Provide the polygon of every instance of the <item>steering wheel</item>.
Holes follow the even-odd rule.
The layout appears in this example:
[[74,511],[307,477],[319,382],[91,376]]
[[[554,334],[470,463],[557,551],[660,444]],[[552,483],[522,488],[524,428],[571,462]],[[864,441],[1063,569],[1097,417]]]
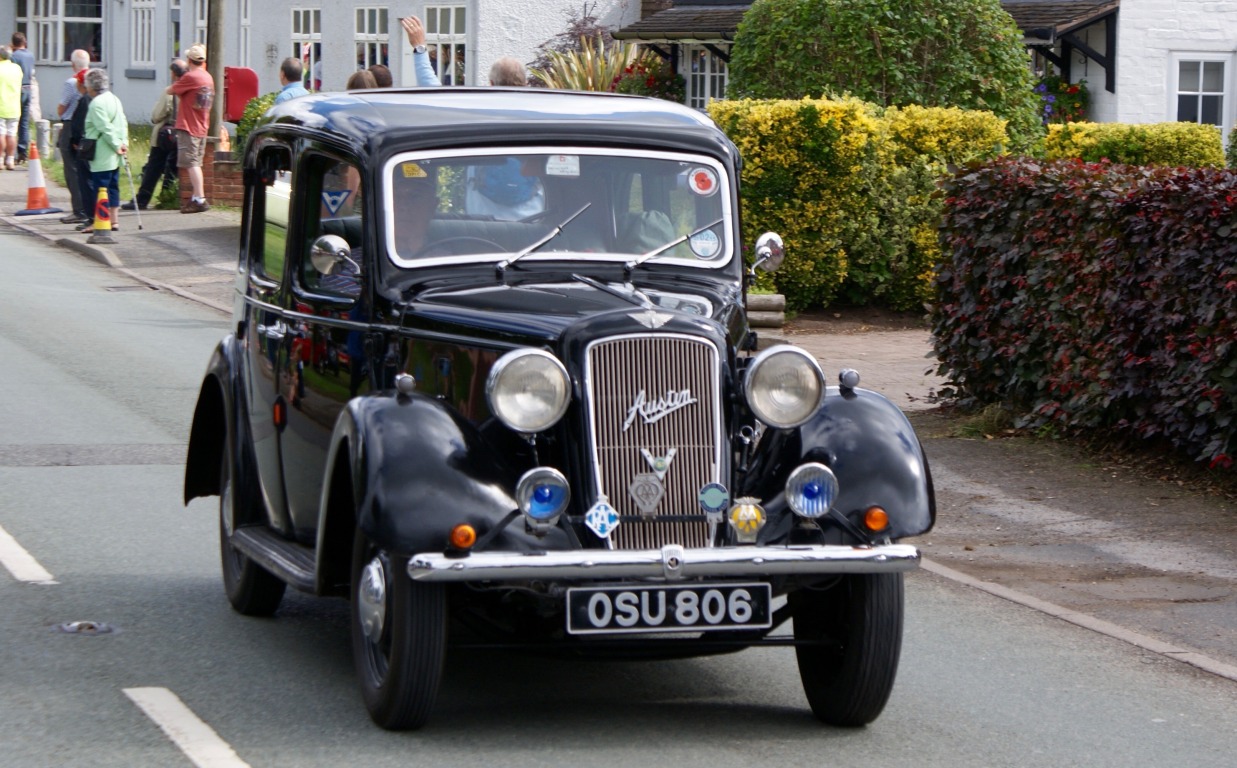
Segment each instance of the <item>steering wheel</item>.
[[432,256],[453,255],[458,255],[466,251],[461,247],[467,244],[484,246],[492,252],[501,253],[508,253],[508,249],[490,240],[475,236],[462,235],[444,238],[429,244],[418,250],[412,257],[413,259]]

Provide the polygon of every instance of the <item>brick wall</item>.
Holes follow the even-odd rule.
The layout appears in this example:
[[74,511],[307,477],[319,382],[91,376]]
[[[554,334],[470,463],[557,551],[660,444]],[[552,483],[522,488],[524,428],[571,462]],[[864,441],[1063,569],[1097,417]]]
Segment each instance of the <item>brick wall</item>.
[[[243,179],[241,163],[234,159],[230,151],[216,151],[216,140],[209,138],[203,160],[204,194],[210,204],[220,204],[240,208],[243,203]],[[179,173],[179,192],[182,205],[189,200],[192,189],[185,168],[180,168]]]

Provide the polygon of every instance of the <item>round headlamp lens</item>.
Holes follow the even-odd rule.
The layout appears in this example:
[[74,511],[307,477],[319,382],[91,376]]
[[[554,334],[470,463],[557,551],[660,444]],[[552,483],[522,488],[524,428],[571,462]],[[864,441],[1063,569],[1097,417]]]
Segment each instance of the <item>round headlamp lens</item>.
[[569,380],[565,367],[555,357],[541,350],[523,349],[511,352],[500,358],[491,370],[487,384],[487,395],[491,410],[509,428],[522,433],[534,433],[547,429],[558,421],[566,411],[569,398]]
[[795,513],[804,518],[815,519],[827,514],[839,492],[839,483],[833,472],[825,465],[813,462],[799,466],[791,473],[786,482],[785,495],[788,504]]
[[516,499],[519,509],[533,524],[552,525],[566,508],[570,498],[570,491],[565,477],[558,471],[549,467],[539,467],[524,473],[517,486]]
[[818,409],[825,390],[823,373],[813,357],[799,348],[788,346],[777,346],[769,349],[757,356],[749,368],[745,383],[745,393],[750,408],[760,420],[775,428],[793,428],[807,421]]

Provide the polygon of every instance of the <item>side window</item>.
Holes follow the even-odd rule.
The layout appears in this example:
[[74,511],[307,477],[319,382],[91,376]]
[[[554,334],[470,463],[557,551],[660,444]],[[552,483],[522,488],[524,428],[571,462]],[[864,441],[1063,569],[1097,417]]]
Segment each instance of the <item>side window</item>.
[[[300,277],[302,285],[309,291],[354,299],[360,292],[358,266],[363,264],[364,227],[361,173],[355,164],[329,157],[320,156],[309,159],[303,168],[305,184],[297,186],[307,196],[303,202],[305,235],[300,260]],[[314,243],[325,235],[334,235],[342,238],[348,244],[350,261],[345,260],[326,272],[320,272],[309,256]]]
[[274,282],[281,282],[284,276],[291,191],[294,187],[291,170],[291,152],[287,147],[272,146],[262,150],[259,156],[258,165],[261,186],[252,190],[255,196],[250,225],[250,250],[255,275]]

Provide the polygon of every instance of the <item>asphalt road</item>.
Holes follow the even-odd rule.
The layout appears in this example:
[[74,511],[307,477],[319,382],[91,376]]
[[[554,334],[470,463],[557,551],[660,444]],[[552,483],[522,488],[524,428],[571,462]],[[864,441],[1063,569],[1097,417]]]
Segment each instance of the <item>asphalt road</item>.
[[[192,407],[207,357],[228,323],[220,313],[146,288],[116,272],[29,237],[0,231],[0,392],[0,552],[0,765],[211,766],[606,765],[752,766],[767,765],[1060,766],[1228,766],[1237,752],[1237,684],[923,571],[908,578],[907,633],[898,684],[882,719],[862,730],[819,727],[806,710],[791,651],[772,649],[676,662],[594,663],[475,651],[452,653],[436,716],[424,732],[391,735],[369,724],[352,675],[345,604],[291,593],[274,620],[252,620],[231,613],[221,591],[213,499],[181,507],[181,468]],[[58,628],[82,620],[100,623],[107,632],[68,634]]]

